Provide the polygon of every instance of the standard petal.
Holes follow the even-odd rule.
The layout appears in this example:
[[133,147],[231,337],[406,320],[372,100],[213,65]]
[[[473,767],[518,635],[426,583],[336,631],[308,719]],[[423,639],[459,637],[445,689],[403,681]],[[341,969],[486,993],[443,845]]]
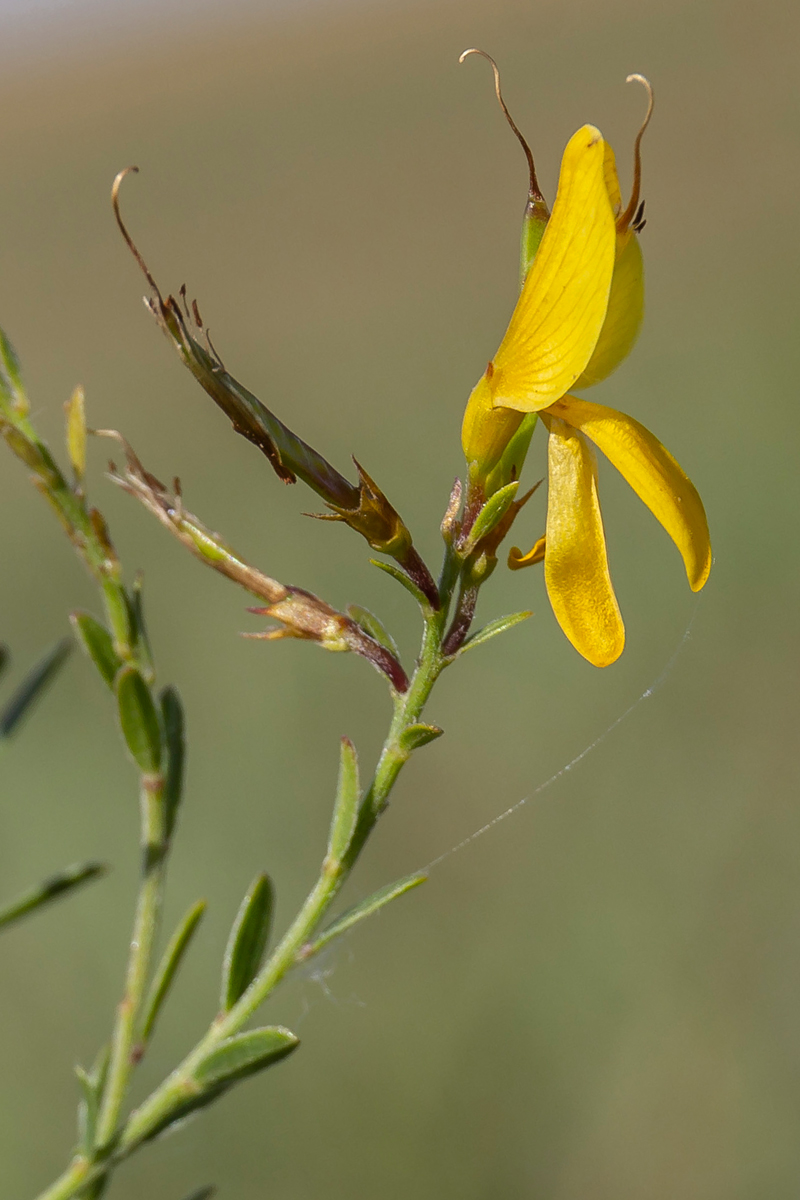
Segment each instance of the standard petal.
[[605,318],[614,263],[615,247],[615,224],[605,176],[605,143],[597,128],[586,125],[573,136],[565,150],[553,212],[499,350],[487,374],[494,405],[528,412],[539,411],[564,394],[583,372],[592,355]]
[[643,425],[621,412],[582,400],[570,395],[553,405],[550,411],[592,440],[619,471],[669,534],[681,553],[692,590],[699,591],[707,580],[711,566],[711,548],[706,514],[698,492],[671,454]]
[[541,416],[549,430],[549,488],[544,572],[548,594],[556,617],[564,633],[579,653],[595,666],[604,667],[614,662],[624,649],[624,627],[609,574],[604,533],[598,498],[596,462],[593,450],[581,433],[548,413]]
[[586,368],[574,386],[582,389],[595,384],[609,376],[629,354],[638,337],[644,314],[644,293],[643,262],[638,235],[629,228],[617,235],[616,258],[605,321],[593,353]]
[[611,206],[615,217],[619,215],[622,209],[622,200],[616,163],[615,154],[610,144],[606,141],[604,160],[604,176]]

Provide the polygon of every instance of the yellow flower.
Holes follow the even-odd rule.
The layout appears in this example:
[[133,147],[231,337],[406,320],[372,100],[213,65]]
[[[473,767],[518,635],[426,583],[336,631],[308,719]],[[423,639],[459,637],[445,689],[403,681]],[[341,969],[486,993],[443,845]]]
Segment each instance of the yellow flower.
[[549,432],[549,485],[546,533],[526,556],[513,549],[508,562],[514,570],[544,559],[546,589],[559,624],[576,649],[596,667],[612,664],[624,649],[624,627],[611,582],[597,488],[597,467],[592,443],[602,450],[664,527],[682,554],[691,588],[696,591],[704,586],[712,562],[706,515],[698,493],[672,456],[646,428],[624,413],[574,397],[569,389],[587,387],[606,378],[632,350],[643,316],[643,270],[638,234],[642,226],[640,143],[652,110],[652,94],[646,81],[632,75],[647,86],[650,98],[647,117],[636,139],[634,184],[631,200],[623,212],[613,151],[596,128],[587,124],[572,137],[564,152],[555,204],[500,348],[470,397],[461,434],[473,484],[488,494],[503,483],[504,454],[526,414],[538,413]]

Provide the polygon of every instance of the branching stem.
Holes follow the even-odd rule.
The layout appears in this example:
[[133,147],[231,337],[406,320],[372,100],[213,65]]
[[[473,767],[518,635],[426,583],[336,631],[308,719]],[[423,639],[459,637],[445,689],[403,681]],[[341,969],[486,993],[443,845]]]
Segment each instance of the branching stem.
[[[325,859],[318,878],[288,930],[257,976],[232,1009],[214,1020],[201,1040],[162,1084],[130,1116],[119,1132],[115,1131],[132,1064],[137,1015],[141,1006],[163,883],[164,853],[148,856],[138,905],[124,1000],[119,1009],[113,1044],[111,1072],[101,1113],[98,1144],[106,1147],[106,1157],[93,1162],[83,1157],[76,1158],[64,1174],[39,1200],[75,1200],[119,1165],[160,1128],[185,1097],[194,1070],[213,1049],[241,1030],[291,969],[302,960],[302,953],[350,874],[376,824],[389,802],[391,791],[411,751],[403,745],[403,732],[418,722],[435,683],[448,661],[443,649],[448,614],[459,575],[458,555],[448,546],[439,586],[441,601],[439,609],[424,609],[424,633],[418,661],[407,692],[395,696],[394,715],[372,779],[361,800],[358,820],[350,844],[340,860]],[[164,845],[155,791],[144,797],[143,818],[148,850]]]

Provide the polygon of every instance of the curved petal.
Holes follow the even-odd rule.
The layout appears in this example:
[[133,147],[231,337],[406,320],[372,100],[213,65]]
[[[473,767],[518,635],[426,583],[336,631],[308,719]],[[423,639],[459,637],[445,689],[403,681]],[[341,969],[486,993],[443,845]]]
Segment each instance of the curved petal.
[[637,234],[630,228],[617,235],[616,258],[605,321],[593,353],[586,368],[574,386],[578,388],[588,387],[601,381],[611,374],[629,354],[638,338],[644,314],[644,287],[642,254]]
[[711,548],[706,514],[698,492],[671,454],[643,425],[623,413],[568,395],[551,407],[551,412],[591,439],[615,466],[669,534],[681,553],[692,590],[699,591],[707,580],[711,566]]
[[596,128],[586,125],[569,141],[563,157],[557,195],[552,214],[503,340],[487,375],[494,405],[526,412],[539,411],[563,395],[583,372],[593,352],[605,318],[613,270],[616,238],[614,220],[605,177],[605,142]]
[[546,536],[543,535],[537,540],[532,548],[527,554],[523,554],[518,547],[512,547],[508,556],[508,567],[512,570],[519,570],[539,563],[544,560],[546,551]]
[[547,590],[556,617],[564,633],[579,653],[595,666],[603,667],[615,662],[624,648],[624,627],[609,574],[604,533],[598,498],[595,454],[582,434],[558,418],[544,413],[542,417],[549,430],[549,487],[544,568]]

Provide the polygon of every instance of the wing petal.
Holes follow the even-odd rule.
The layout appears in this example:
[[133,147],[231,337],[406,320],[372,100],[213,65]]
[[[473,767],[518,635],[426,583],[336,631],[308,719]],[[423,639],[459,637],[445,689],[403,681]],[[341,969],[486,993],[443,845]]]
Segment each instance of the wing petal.
[[552,413],[592,440],[619,471],[665,529],[681,552],[692,591],[700,590],[708,578],[712,560],[707,518],[698,492],[669,451],[641,424],[626,414],[568,395],[551,407]]

